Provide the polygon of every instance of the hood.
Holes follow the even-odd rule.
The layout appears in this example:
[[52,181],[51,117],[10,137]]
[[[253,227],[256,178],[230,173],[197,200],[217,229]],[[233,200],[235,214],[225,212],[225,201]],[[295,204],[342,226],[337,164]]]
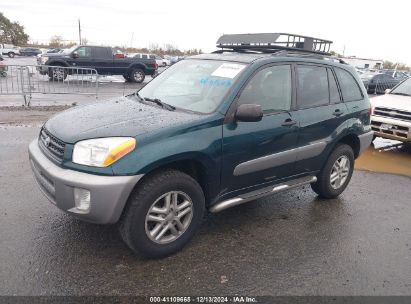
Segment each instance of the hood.
[[134,137],[140,134],[191,121],[201,118],[201,115],[178,111],[169,111],[161,108],[156,105],[150,105],[142,104],[133,97],[122,97],[102,102],[98,102],[83,106],[78,106],[62,112],[54,116],[46,122],[45,127],[49,132],[61,140],[67,143],[74,143],[80,140],[103,137],[118,136],[127,136]]
[[392,94],[387,94],[373,98],[369,99],[373,107],[384,107],[394,109],[409,111],[411,112],[411,97],[409,96],[404,96]]

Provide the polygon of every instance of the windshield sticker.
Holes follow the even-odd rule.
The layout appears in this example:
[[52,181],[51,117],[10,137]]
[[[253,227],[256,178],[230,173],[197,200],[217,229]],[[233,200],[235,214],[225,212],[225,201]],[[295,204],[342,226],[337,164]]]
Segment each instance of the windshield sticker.
[[200,85],[209,86],[230,87],[232,83],[230,80],[228,80],[213,79],[207,78],[203,78],[201,79],[200,80]]
[[225,63],[224,63],[214,71],[211,75],[212,76],[227,78],[231,78],[231,79],[237,76],[237,74],[243,70],[245,66],[241,64]]

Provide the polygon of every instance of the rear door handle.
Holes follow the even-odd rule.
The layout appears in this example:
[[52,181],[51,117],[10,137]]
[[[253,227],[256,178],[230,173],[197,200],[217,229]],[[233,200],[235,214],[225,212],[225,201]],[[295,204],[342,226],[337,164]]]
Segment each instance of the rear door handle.
[[337,109],[333,112],[333,115],[338,117],[339,116],[343,114],[345,112],[341,111],[343,110]]
[[282,124],[282,126],[292,126],[298,123],[296,122],[298,121],[293,120],[289,118],[285,120]]

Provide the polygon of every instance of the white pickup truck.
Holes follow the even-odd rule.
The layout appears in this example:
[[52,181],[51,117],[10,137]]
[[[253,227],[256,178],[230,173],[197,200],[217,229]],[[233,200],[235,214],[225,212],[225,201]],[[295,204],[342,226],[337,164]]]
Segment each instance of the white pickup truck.
[[4,44],[0,44],[0,51],[2,55],[8,55],[8,57],[12,58],[16,55],[18,55],[20,54],[19,50],[16,46]]

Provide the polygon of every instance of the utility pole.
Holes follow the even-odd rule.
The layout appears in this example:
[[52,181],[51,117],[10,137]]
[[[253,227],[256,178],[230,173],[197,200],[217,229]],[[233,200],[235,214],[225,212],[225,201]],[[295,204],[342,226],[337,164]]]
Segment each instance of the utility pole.
[[343,53],[343,57],[345,57],[345,52],[346,46],[344,44]]
[[78,24],[79,38],[79,43],[81,46],[81,28],[80,19],[78,19]]

